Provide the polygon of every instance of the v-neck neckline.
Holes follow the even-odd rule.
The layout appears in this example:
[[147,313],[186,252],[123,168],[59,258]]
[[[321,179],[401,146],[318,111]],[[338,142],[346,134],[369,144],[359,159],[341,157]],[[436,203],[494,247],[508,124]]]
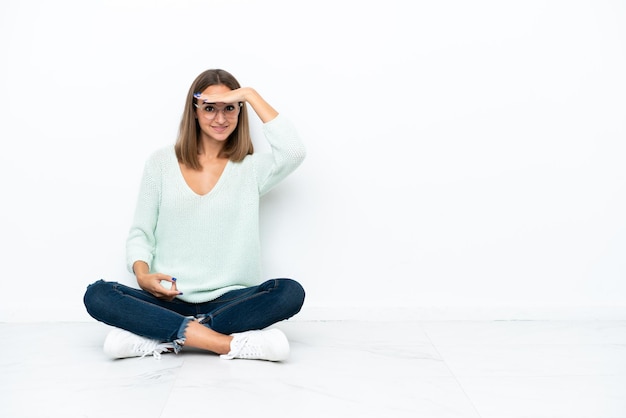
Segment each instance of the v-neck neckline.
[[215,192],[220,186],[223,183],[225,175],[227,174],[229,170],[232,162],[228,159],[219,177],[211,189],[207,193],[203,194],[198,193],[191,188],[184,175],[180,164],[174,154],[174,161],[175,159],[178,175],[180,180],[188,191],[190,193],[197,197],[204,197],[209,196]]

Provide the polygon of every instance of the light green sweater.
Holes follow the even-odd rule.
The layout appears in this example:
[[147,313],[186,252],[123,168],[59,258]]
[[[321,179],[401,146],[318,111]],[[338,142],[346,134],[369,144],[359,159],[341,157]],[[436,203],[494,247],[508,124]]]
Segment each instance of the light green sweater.
[[201,196],[192,191],[184,180],[172,145],[151,154],[145,165],[134,218],[127,240],[127,264],[130,272],[135,261],[142,260],[150,266],[150,271],[171,275],[177,279],[177,288],[184,294],[178,297],[187,302],[198,303],[212,300],[231,290],[256,285],[261,282],[261,257],[259,233],[259,198],[297,168],[305,158],[305,149],[293,125],[284,117],[280,115],[262,127],[273,152],[249,154],[242,162],[228,161],[218,182],[208,194]]

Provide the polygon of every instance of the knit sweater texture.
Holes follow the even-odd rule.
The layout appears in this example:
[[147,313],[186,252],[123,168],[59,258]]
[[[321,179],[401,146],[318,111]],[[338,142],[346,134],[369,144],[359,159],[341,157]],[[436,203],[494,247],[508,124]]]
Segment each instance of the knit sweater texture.
[[262,271],[259,231],[259,199],[299,166],[305,157],[305,148],[293,124],[285,116],[280,115],[263,125],[263,131],[272,151],[247,155],[241,162],[228,161],[219,179],[212,190],[203,196],[193,192],[185,181],[172,146],[162,148],[153,153],[145,163],[135,214],[126,243],[127,265],[131,273],[134,262],[141,260],[150,265],[150,271],[171,275],[177,279],[177,288],[184,293],[177,298],[193,304],[212,300],[229,291],[260,284]]

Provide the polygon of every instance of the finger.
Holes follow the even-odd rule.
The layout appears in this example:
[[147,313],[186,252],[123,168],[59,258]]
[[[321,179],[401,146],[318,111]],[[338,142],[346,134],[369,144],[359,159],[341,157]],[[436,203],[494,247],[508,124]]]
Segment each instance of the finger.
[[176,296],[178,295],[182,295],[182,292],[179,291],[177,287],[177,279],[174,277],[170,277],[170,280],[169,280],[172,284],[169,290],[166,288],[165,287],[167,295],[172,295]]
[[243,101],[242,96],[234,91],[231,91],[226,93],[220,94],[215,94],[207,95],[200,93],[195,93],[194,96],[196,99],[201,100],[205,103],[215,104],[218,103],[235,103]]
[[182,294],[183,293],[176,289],[169,289],[165,288],[162,286],[157,286],[151,293],[156,297],[162,299],[168,299],[170,300],[177,296],[182,295]]
[[194,93],[194,98],[198,99],[203,101],[203,103],[215,103],[219,101],[219,95],[205,95],[201,93],[197,92],[199,93]]
[[182,292],[177,291],[173,291],[169,290],[171,291],[166,291],[162,292],[162,296],[159,297],[159,298],[164,300],[171,301],[177,297],[177,296],[182,295]]
[[166,281],[172,283],[176,281],[176,278],[173,277],[165,274],[159,273],[157,276],[157,278],[161,281]]

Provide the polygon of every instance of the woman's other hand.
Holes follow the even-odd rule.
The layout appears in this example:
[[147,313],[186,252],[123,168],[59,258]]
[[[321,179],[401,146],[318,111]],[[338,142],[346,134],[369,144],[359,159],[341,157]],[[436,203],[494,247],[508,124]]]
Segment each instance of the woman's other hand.
[[[168,275],[160,273],[149,273],[149,266],[144,262],[138,261],[133,264],[133,267],[139,287],[159,299],[169,301],[182,294],[177,288],[176,279]],[[171,286],[169,289],[162,285],[162,281],[170,282]]]

